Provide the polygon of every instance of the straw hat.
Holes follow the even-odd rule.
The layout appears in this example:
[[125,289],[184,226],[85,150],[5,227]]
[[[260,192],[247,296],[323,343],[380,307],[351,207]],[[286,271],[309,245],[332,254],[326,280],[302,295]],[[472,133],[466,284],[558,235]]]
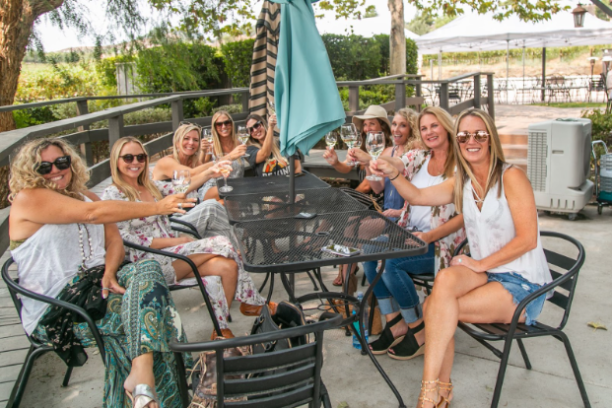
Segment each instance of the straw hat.
[[369,119],[379,119],[386,123],[391,130],[391,125],[387,115],[387,111],[382,107],[378,105],[370,105],[367,109],[363,115],[356,115],[352,117],[352,121],[360,130],[364,127],[362,125],[364,120]]

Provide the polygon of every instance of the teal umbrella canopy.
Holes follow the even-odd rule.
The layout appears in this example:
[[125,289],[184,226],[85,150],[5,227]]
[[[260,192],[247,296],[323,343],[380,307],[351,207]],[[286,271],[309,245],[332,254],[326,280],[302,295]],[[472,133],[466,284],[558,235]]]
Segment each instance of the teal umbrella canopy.
[[274,91],[276,112],[280,131],[280,139],[281,153],[286,156],[293,155],[298,147],[305,155],[328,132],[338,127],[344,122],[346,117],[341,101],[327,52],[316,26],[313,8],[310,0],[269,0],[281,4],[281,18]]

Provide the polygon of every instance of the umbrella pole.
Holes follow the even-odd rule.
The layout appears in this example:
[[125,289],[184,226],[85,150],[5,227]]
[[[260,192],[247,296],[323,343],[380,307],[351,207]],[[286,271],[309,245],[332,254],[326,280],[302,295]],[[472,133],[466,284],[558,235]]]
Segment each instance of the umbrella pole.
[[288,156],[287,159],[289,163],[289,167],[290,173],[289,175],[290,179],[290,187],[289,204],[294,204],[295,202],[295,162],[291,156]]

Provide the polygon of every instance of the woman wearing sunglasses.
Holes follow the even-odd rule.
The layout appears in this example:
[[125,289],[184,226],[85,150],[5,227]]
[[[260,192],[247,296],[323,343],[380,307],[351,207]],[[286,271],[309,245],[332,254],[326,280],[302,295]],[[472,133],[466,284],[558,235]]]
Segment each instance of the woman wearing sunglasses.
[[[466,237],[463,228],[463,217],[457,214],[453,204],[434,206],[415,206],[406,201],[397,224],[411,231],[428,244],[428,251],[424,255],[391,259],[386,262],[382,278],[373,289],[387,324],[380,338],[370,343],[370,347],[374,354],[386,354],[393,359],[408,360],[423,354],[424,346],[423,314],[419,298],[414,284],[409,274],[430,274],[449,266],[455,247]],[[453,176],[455,167],[455,158],[452,148],[453,120],[447,112],[437,107],[430,107],[422,111],[414,123],[419,128],[417,145],[424,148],[405,152],[401,159],[404,167],[403,176],[420,188],[436,185]],[[364,262],[364,272],[371,283],[377,272],[377,261]],[[390,178],[385,178],[385,185],[395,189],[394,180]],[[357,156],[369,164],[370,158]],[[372,182],[372,186],[376,189],[377,183],[382,186],[382,182]],[[381,236],[377,240],[383,240],[387,237]]]
[[[234,299],[242,302],[240,311],[247,315],[256,315],[266,301],[258,292],[249,274],[243,270],[240,259],[227,236],[219,235],[197,240],[190,237],[180,236],[171,229],[168,216],[151,216],[145,218],[133,219],[117,223],[122,239],[141,245],[187,256],[193,260],[202,276],[217,276],[221,278],[225,300],[212,302],[218,306],[215,311],[225,337],[234,337],[227,325],[228,308]],[[105,189],[103,200],[116,200],[150,202],[155,202],[174,192],[172,182],[151,181],[148,174],[148,159],[143,145],[137,138],[125,137],[116,142],[111,152],[110,161],[113,184]],[[130,249],[129,256],[133,262],[143,259],[155,259],[161,265],[167,284],[173,284],[186,278],[194,278],[191,268],[183,261]],[[230,161],[221,161],[203,173],[208,177],[219,177],[221,167],[230,165]],[[125,156],[132,157],[145,154],[145,161],[141,163],[127,161]],[[210,294],[217,292],[211,285]],[[189,189],[195,189],[195,185],[190,185]],[[209,284],[216,281],[208,279]]]
[[[372,171],[390,177],[400,193],[413,205],[441,205],[454,203],[458,212],[463,214],[471,256],[461,255],[453,258],[449,267],[438,272],[432,292],[424,306],[426,328],[425,336],[428,340],[418,407],[428,408],[449,405],[452,395],[451,373],[454,353],[454,335],[459,321],[470,323],[509,323],[519,302],[531,293],[552,280],[539,236],[538,220],[533,191],[524,171],[505,162],[501,144],[494,122],[486,112],[476,109],[460,113],[455,124],[456,136],[452,143],[458,163],[456,175],[436,186],[420,189],[402,177],[395,178],[404,165],[387,158],[371,164]],[[521,320],[527,325],[533,325],[545,302],[545,294],[528,304]]]
[[[249,139],[247,151],[249,163],[259,177],[285,175],[289,175],[289,169],[287,160],[281,155],[279,147],[276,142],[274,136],[274,129],[276,125],[276,115],[271,115],[270,119],[269,128],[266,122],[260,115],[254,114],[250,114],[246,119],[246,128],[249,135]],[[296,153],[293,157],[296,174],[301,172],[301,164],[299,154]]]
[[[86,297],[96,303],[90,311],[103,337],[106,354],[106,379],[114,379],[105,384],[103,406],[129,406],[122,387],[142,406],[153,408],[182,406],[174,367],[174,356],[169,347],[170,342],[185,341],[179,317],[159,264],[153,260],[123,265],[125,255],[121,237],[115,223],[129,219],[185,212],[178,206],[191,207],[194,200],[185,198],[184,194],[169,196],[156,202],[102,201],[85,187],[89,177],[86,166],[75,149],[59,138],[31,140],[20,149],[11,164],[10,191],[11,210],[9,231],[12,258],[17,262],[20,285],[37,293],[82,306]],[[81,347],[95,345],[95,341],[85,323],[72,323],[60,310],[29,298],[22,298],[21,317],[25,332],[45,343],[52,339],[55,350],[70,366],[82,365],[86,358]]]

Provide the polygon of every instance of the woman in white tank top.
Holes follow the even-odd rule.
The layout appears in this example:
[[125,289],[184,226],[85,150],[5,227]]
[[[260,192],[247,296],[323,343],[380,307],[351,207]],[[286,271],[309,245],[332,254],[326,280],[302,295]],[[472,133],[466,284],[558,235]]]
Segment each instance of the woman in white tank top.
[[[454,349],[454,335],[459,321],[471,323],[509,323],[519,302],[542,285],[552,281],[540,240],[536,207],[531,185],[524,172],[505,163],[502,147],[493,120],[485,111],[469,110],[459,114],[455,125],[456,137],[452,144],[459,164],[455,176],[438,185],[422,189],[417,188],[404,178],[393,178],[403,167],[403,163],[385,158],[371,165],[372,172],[390,177],[400,193],[412,205],[441,205],[454,202],[456,209],[462,213],[472,256],[461,255],[453,258],[450,267],[438,272],[432,293],[425,303],[425,335],[427,339],[422,386],[418,404],[419,408],[448,407],[452,398],[452,385],[450,380]],[[521,319],[527,324],[532,324],[540,313],[545,299],[544,295],[530,303]]]
[[[80,282],[92,281],[90,296],[107,299],[106,305],[100,301],[99,312],[103,317],[96,321],[105,342],[107,378],[117,379],[104,388],[103,407],[127,406],[124,391],[113,386],[120,383],[145,408],[182,407],[177,387],[169,344],[174,341],[186,341],[179,318],[159,265],[156,261],[146,261],[119,268],[125,259],[123,244],[115,222],[136,218],[184,212],[181,206],[192,207],[194,199],[186,199],[184,194],[171,196],[154,203],[138,203],[118,201],[102,201],[85,187],[89,177],[86,166],[75,150],[62,139],[35,139],[25,144],[12,161],[9,198],[11,204],[9,232],[12,255],[16,261],[21,285],[40,294],[62,299],[66,293],[80,295],[81,293],[67,290]],[[26,332],[44,342],[52,338],[58,353],[69,364],[78,365],[84,362],[81,347],[94,346],[95,342],[82,323],[73,323],[72,328],[57,335],[57,324],[67,317],[61,316],[47,324],[41,323],[54,310],[34,300],[23,299],[23,324]],[[62,355],[69,348],[74,354]],[[146,325],[155,319],[156,324]]]

